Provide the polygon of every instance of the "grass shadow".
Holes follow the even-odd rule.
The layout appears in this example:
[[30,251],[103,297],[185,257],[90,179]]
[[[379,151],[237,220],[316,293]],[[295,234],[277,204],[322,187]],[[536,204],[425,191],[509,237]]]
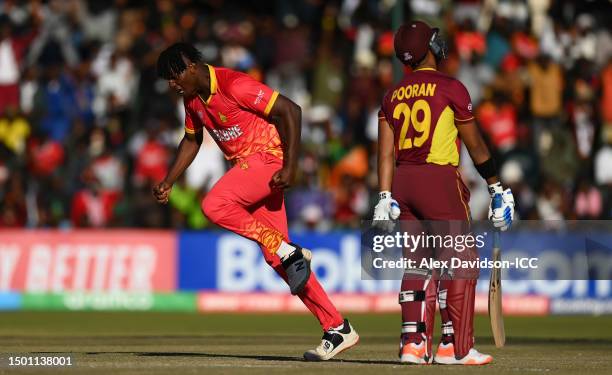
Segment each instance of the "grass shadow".
[[[222,358],[245,359],[265,361],[276,361],[299,362],[307,362],[302,358],[287,356],[248,355],[232,354],[197,353],[188,353],[166,352],[144,352],[140,353],[133,353],[138,356],[151,357],[180,357],[184,356],[212,358]],[[333,359],[327,362],[340,362],[364,364],[398,365],[398,361],[372,360],[342,359]]]

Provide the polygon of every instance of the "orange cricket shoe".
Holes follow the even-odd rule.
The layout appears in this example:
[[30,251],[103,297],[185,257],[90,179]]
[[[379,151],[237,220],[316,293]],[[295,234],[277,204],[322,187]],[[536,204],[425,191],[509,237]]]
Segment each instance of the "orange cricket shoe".
[[460,359],[455,358],[453,343],[445,344],[441,342],[434,358],[434,362],[438,364],[455,365],[484,365],[492,362],[493,359],[491,355],[483,354],[479,352],[475,349],[471,348],[466,356]]
[[422,341],[418,344],[409,342],[405,344],[402,338],[400,341],[400,349],[399,353],[400,359],[400,363],[413,364],[424,364],[426,365],[431,364],[431,358],[428,357],[426,351],[426,346],[425,341]]

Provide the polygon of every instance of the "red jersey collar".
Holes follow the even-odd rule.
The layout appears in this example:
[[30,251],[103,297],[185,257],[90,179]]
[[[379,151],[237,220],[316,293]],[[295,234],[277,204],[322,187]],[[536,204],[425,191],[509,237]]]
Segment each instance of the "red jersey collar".
[[198,95],[203,102],[207,105],[209,105],[210,101],[212,100],[212,96],[217,93],[217,79],[215,71],[215,69],[212,65],[206,64],[207,68],[208,66],[210,81],[210,93],[209,97],[205,100],[199,95]]

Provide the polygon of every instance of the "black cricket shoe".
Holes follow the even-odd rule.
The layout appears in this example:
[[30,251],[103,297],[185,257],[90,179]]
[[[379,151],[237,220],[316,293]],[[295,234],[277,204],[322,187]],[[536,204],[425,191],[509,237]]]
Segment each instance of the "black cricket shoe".
[[346,318],[341,329],[330,329],[323,334],[321,344],[316,348],[308,351],[304,353],[304,359],[307,361],[325,361],[330,359],[344,351],[356,345],[359,341],[359,336]]
[[296,295],[302,292],[310,276],[311,272],[310,263],[312,258],[312,254],[310,250],[301,248],[300,246],[293,243],[289,244],[297,249],[281,262],[287,276],[287,281],[292,295]]

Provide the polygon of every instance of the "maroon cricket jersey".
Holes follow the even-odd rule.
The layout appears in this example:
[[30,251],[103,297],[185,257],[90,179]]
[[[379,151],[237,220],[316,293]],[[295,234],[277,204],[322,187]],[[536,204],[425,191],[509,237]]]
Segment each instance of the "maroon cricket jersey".
[[378,119],[384,119],[393,127],[396,160],[398,165],[407,164],[424,164],[428,163],[458,166],[459,162],[459,145],[457,125],[473,120],[472,107],[470,96],[463,84],[457,80],[431,68],[422,68],[405,75],[401,82],[388,91],[383,100]]

